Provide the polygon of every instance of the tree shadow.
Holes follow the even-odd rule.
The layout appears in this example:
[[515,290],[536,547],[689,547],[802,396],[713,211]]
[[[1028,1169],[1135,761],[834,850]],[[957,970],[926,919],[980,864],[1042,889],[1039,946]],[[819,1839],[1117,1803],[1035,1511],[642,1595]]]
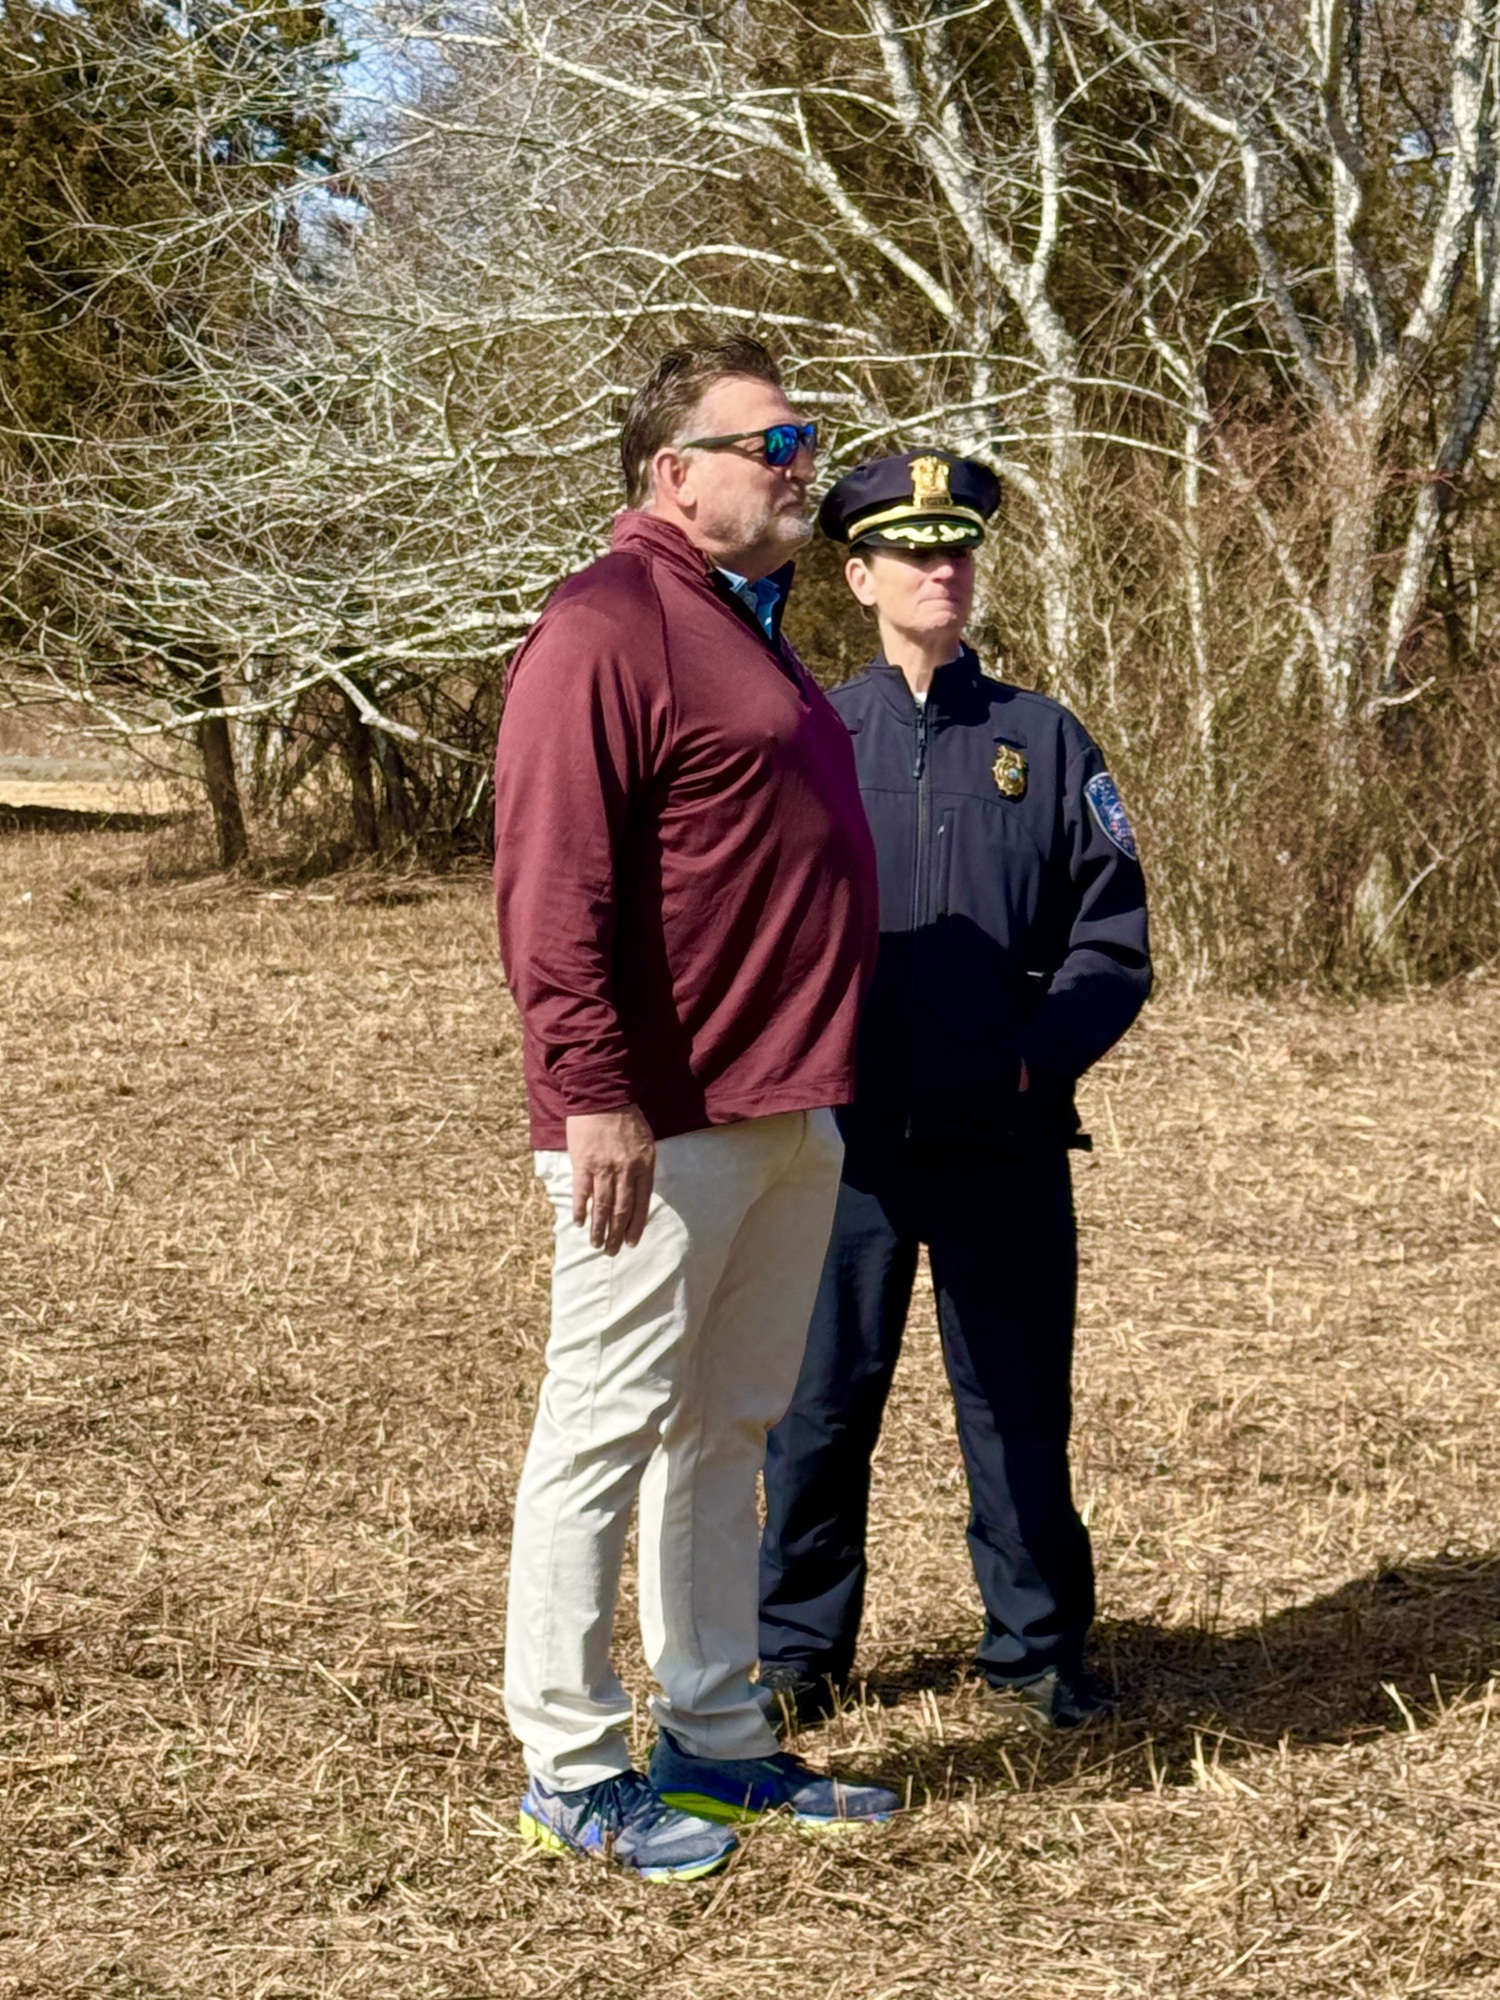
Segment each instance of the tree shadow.
[[[868,1699],[885,1706],[914,1702],[922,1688],[972,1699],[973,1730],[960,1740],[900,1746],[885,1763],[885,1774],[911,1779],[917,1791],[950,1791],[955,1784],[1020,1783],[1025,1789],[1092,1778],[1108,1792],[1189,1781],[1205,1760],[1222,1764],[1275,1745],[1343,1745],[1427,1725],[1446,1703],[1500,1672],[1500,1555],[1486,1554],[1394,1562],[1323,1597],[1237,1629],[1106,1620],[1096,1628],[1090,1655],[1095,1672],[1120,1698],[1118,1717],[1086,1733],[1041,1738],[1028,1729],[1015,1704],[999,1704],[975,1681],[967,1653],[957,1647],[878,1661],[866,1681]],[[828,1725],[831,1744],[852,1731],[853,1715]]]
[[156,812],[65,807],[34,803],[16,804],[0,803],[0,834],[20,833],[125,832],[151,831],[180,823],[191,815],[179,810]]

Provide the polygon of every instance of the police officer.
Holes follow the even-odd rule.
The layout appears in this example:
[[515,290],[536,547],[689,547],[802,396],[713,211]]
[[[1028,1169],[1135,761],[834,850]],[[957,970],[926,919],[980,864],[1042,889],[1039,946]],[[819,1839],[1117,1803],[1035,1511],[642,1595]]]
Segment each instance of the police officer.
[[760,1682],[803,1721],[830,1709],[852,1668],[865,1586],[869,1469],[909,1307],[920,1244],[927,1244],[971,1501],[968,1542],[986,1618],[975,1666],[994,1688],[1019,1694],[1032,1721],[1062,1729],[1090,1721],[1106,1704],[1082,1662],[1095,1604],[1090,1539],[1073,1503],[1067,1453],[1077,1254],[1068,1147],[1084,1144],[1072,1098],[1075,1080],[1128,1029],[1151,988],[1144,884],[1129,821],[1102,754],[1074,716],[1053,700],[988,677],[962,637],[974,590],[974,552],[1001,497],[995,475],[976,462],[927,449],[858,465],[826,495],[818,525],[849,552],[845,578],[878,623],[882,651],[866,670],[831,695],[849,730],[878,857],[881,937],[876,978],[861,1021],[856,1104],[841,1116],[847,1149],[833,1230],[794,1402],[769,1439],[761,1571]]

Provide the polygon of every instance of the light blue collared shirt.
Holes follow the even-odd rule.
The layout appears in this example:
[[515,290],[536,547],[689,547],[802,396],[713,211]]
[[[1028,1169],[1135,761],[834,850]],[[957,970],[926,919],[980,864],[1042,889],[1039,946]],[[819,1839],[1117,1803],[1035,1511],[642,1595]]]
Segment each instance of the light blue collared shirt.
[[782,596],[782,588],[769,577],[753,582],[721,566],[720,573],[735,593],[752,612],[768,640],[774,643],[775,615]]

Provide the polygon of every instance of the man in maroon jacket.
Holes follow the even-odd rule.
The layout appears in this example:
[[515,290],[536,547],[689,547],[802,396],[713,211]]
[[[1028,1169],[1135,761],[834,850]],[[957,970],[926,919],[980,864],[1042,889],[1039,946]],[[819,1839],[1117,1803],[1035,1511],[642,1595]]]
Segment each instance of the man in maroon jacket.
[[[522,1834],[543,1847],[603,1855],[654,1879],[708,1873],[733,1849],[725,1822],[776,1807],[812,1824],[887,1816],[895,1795],[822,1779],[778,1750],[749,1682],[757,1651],[755,1486],[768,1431],[791,1399],[836,1194],[842,1149],[830,1107],[850,1098],[856,1023],[878,932],[874,861],[846,730],[779,632],[792,552],[805,538],[816,431],[793,416],[771,356],[755,341],[739,338],[669,352],[633,401],[622,439],[627,498],[607,555],[559,588],[515,663],[508,690],[496,764],[496,881],[502,955],[522,1019],[532,1145],[557,1217],[551,1329],[539,1409],[517,1496],[507,1632],[506,1711],[527,1755]],[[610,1663],[611,1630],[628,1519],[638,1499],[641,1636],[661,1691],[651,1706],[660,1733],[648,1778],[632,1770],[627,1742],[631,1705]]]

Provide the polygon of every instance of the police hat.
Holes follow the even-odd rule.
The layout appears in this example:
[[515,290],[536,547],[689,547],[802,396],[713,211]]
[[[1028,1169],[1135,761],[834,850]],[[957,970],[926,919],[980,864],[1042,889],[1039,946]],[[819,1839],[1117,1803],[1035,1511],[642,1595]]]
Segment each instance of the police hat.
[[932,448],[863,462],[845,475],[829,490],[819,509],[817,521],[825,534],[855,551],[884,547],[912,551],[971,549],[983,540],[986,522],[1000,504],[1000,485],[996,476],[981,463]]

